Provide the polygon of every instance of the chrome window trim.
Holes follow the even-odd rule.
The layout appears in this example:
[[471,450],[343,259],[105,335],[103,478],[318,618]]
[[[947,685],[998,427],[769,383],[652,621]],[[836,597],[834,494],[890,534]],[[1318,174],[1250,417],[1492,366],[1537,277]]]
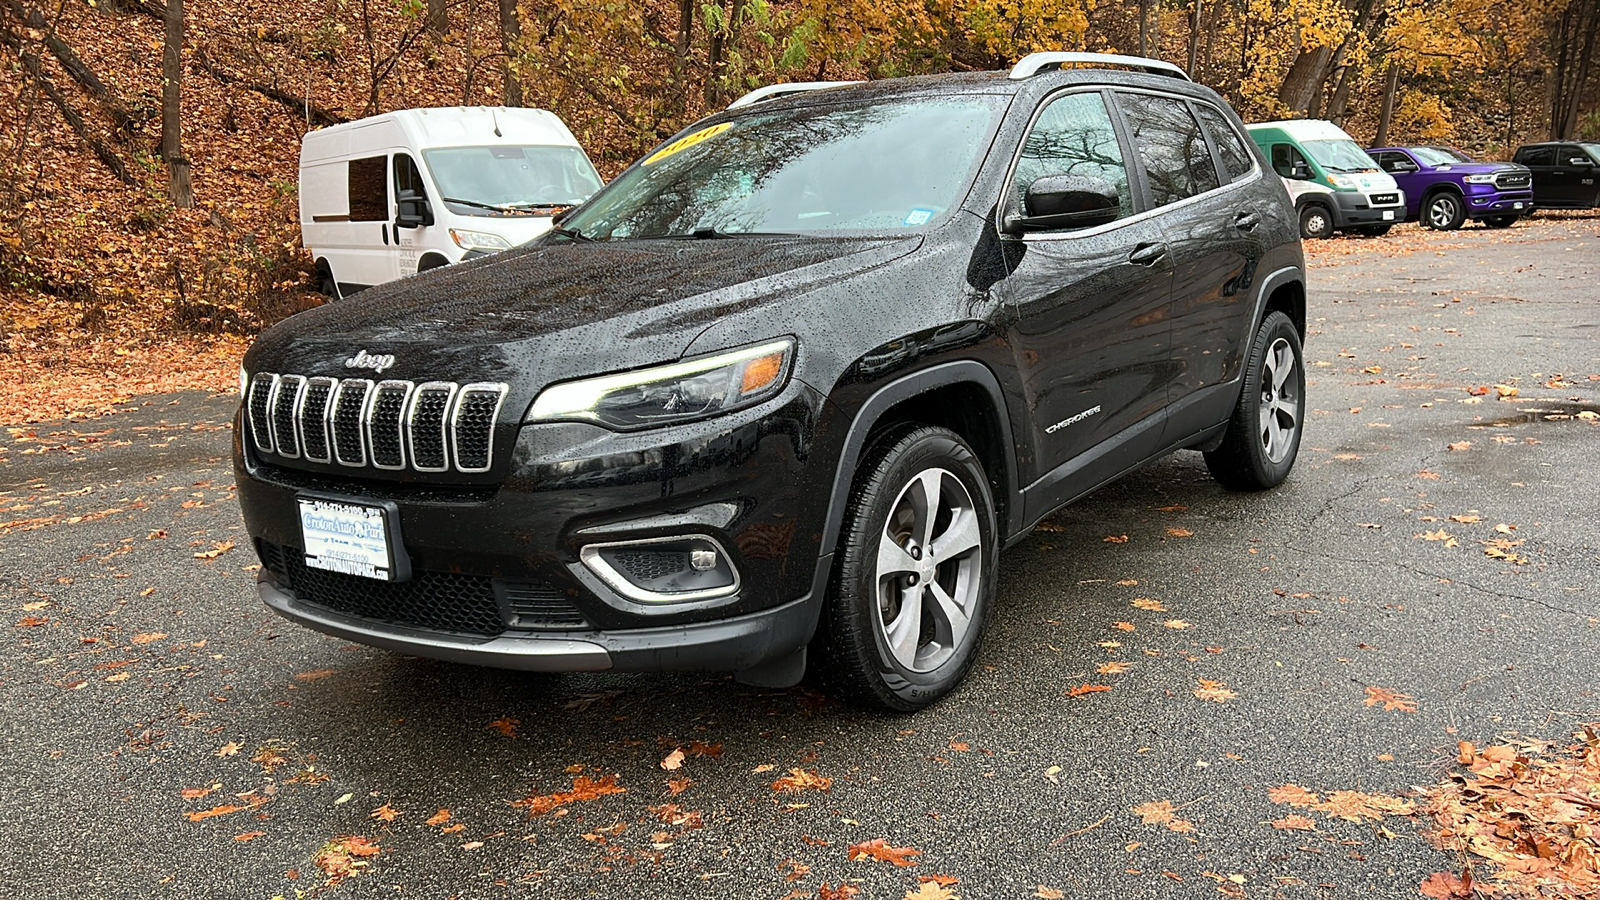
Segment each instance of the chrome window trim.
[[[646,604],[678,603],[727,597],[738,593],[742,583],[739,568],[721,543],[711,536],[701,533],[693,533],[645,539],[596,543],[586,545],[580,549],[580,560],[610,588],[629,600]],[[636,586],[601,557],[600,551],[605,549],[702,540],[712,545],[727,560],[734,582],[729,586],[703,590],[674,593],[648,591]]]
[[[411,393],[415,383],[407,380],[386,380],[377,383],[370,393],[366,411],[369,420],[363,430],[367,436],[368,456],[372,466],[380,470],[399,471],[407,469],[408,453],[407,421],[406,415],[411,402]],[[376,405],[378,396],[386,388],[399,388],[403,390],[400,409],[395,424],[395,438],[400,458],[399,465],[388,465],[378,462],[374,452],[376,423],[370,421],[371,414]]]
[[[423,472],[445,472],[450,470],[452,457],[452,408],[458,392],[458,385],[453,382],[433,381],[417,385],[410,395],[403,418],[403,424],[406,437],[406,447],[412,469]],[[440,448],[443,464],[438,467],[426,467],[418,464],[415,449],[416,425],[416,406],[424,392],[439,389],[446,390],[445,404],[439,420],[439,432]]]
[[[502,383],[475,382],[461,386],[450,413],[450,457],[454,461],[456,471],[467,474],[490,472],[494,462],[494,439],[501,408],[509,391],[509,385]],[[469,467],[462,465],[458,447],[459,423],[462,405],[468,394],[475,392],[496,392],[496,401],[491,412],[485,457],[486,464],[482,467]]]

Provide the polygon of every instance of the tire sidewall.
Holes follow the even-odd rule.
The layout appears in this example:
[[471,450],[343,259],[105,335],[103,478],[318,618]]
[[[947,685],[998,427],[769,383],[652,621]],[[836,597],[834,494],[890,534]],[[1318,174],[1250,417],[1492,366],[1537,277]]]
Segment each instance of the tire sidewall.
[[[1325,208],[1319,205],[1310,205],[1303,208],[1300,213],[1300,229],[1303,238],[1312,239],[1326,239],[1332,237],[1334,230],[1332,216]],[[1323,224],[1322,229],[1314,229],[1310,227],[1310,218],[1314,215],[1319,216]]]
[[[888,436],[886,453],[875,454],[875,468],[858,485],[868,489],[853,505],[856,511],[845,524],[847,545],[833,592],[837,636],[858,642],[852,649],[872,664],[874,677],[870,688],[882,706],[908,711],[924,707],[950,692],[960,682],[973,662],[993,604],[998,556],[993,496],[986,476],[973,451],[954,433],[932,427]],[[982,543],[976,613],[962,646],[944,663],[930,672],[917,673],[900,666],[887,646],[877,606],[877,546],[896,498],[917,474],[931,468],[942,468],[957,476],[974,501]]]
[[[1465,209],[1463,201],[1447,190],[1430,195],[1424,204],[1422,218],[1425,225],[1431,229],[1444,231],[1459,228],[1463,221]],[[1453,213],[1449,221],[1443,225],[1435,224],[1433,213],[1434,206],[1442,201],[1448,202],[1453,207]]]

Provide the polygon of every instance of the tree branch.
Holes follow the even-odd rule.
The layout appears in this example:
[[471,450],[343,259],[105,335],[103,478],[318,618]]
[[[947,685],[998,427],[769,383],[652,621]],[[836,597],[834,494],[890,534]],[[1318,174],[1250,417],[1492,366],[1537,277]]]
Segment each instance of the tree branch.
[[272,99],[304,116],[314,125],[323,126],[346,122],[348,119],[306,99],[266,84],[246,81],[217,65],[203,49],[196,49],[193,59],[203,70],[222,83],[241,87]]

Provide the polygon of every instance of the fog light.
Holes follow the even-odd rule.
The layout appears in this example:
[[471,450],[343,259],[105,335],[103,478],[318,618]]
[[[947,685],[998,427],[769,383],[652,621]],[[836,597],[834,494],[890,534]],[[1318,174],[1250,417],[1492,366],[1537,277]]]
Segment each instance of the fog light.
[[730,595],[738,591],[739,577],[727,554],[715,540],[705,535],[688,535],[676,537],[587,545],[580,550],[580,558],[586,567],[617,592],[632,600],[648,603],[686,602]]

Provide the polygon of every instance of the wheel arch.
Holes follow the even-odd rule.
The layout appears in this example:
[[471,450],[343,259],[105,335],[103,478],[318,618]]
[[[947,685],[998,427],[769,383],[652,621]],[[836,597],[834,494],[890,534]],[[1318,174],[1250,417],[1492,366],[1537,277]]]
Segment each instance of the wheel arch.
[[1292,266],[1275,271],[1263,279],[1255,316],[1251,324],[1250,335],[1254,334],[1269,313],[1273,311],[1283,312],[1294,325],[1303,343],[1306,336],[1307,322],[1305,281],[1301,269]]
[[450,260],[442,254],[430,251],[426,253],[419,259],[417,267],[417,272],[421,272],[450,265]]
[[879,388],[856,411],[841,448],[827,508],[821,555],[828,558],[836,550],[841,526],[860,459],[871,442],[888,427],[908,423],[945,427],[959,435],[973,447],[989,478],[996,506],[997,525],[1002,529],[1001,539],[1015,531],[1022,508],[1016,497],[1016,456],[1008,410],[999,380],[988,367],[974,360],[960,360],[938,364],[906,375]]

